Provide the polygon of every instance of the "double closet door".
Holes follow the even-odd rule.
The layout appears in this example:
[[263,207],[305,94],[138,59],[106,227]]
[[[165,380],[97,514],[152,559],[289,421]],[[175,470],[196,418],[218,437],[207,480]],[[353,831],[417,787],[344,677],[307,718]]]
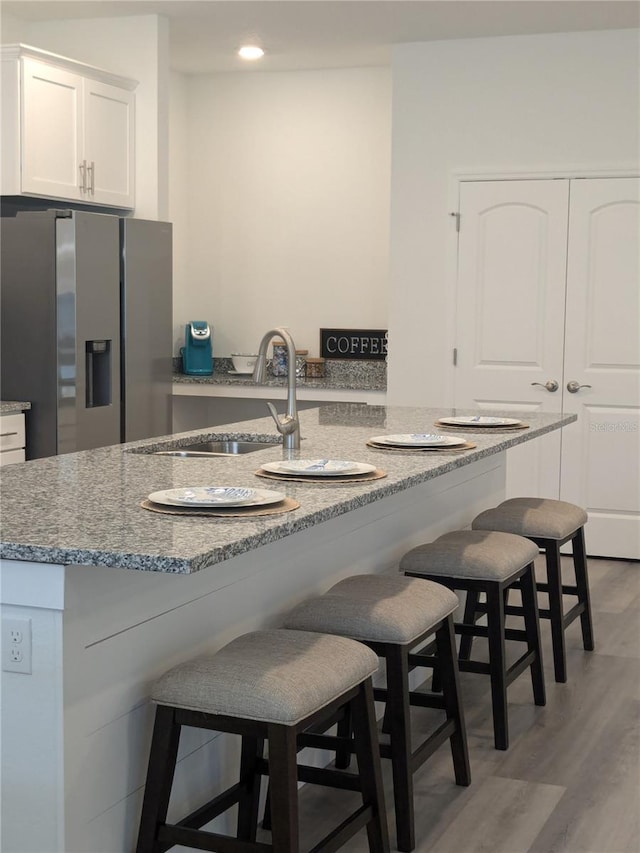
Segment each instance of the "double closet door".
[[461,183],[456,329],[455,405],[461,407],[526,411],[576,413],[578,421],[537,441],[509,450],[507,462],[507,496],[529,495],[558,498],[579,504],[588,510],[587,545],[590,555],[639,559],[640,547],[640,178],[590,178],[581,179],[474,181]]

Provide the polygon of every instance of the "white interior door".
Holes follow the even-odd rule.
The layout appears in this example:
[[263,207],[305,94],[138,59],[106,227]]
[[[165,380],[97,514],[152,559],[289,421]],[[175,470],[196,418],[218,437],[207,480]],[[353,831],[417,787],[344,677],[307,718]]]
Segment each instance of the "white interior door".
[[[571,180],[567,281],[564,410],[578,414],[578,422],[563,430],[561,478],[561,498],[584,506],[590,515],[586,535],[589,554],[640,559],[640,178]],[[585,386],[572,394],[565,388],[570,381]]]
[[[561,412],[567,237],[568,180],[465,182],[461,185],[456,336],[458,359],[455,374],[455,404],[460,408]],[[510,450],[507,459],[507,495],[559,497],[560,434],[559,430],[542,439]],[[546,382],[557,382],[557,391],[548,391]]]

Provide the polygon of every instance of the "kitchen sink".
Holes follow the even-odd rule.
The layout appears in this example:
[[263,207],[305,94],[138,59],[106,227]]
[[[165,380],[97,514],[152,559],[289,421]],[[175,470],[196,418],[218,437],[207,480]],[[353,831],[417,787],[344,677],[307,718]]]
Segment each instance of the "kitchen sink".
[[201,442],[168,450],[154,451],[154,455],[187,458],[245,454],[264,449],[270,446],[276,447],[280,443],[276,441],[223,439]]

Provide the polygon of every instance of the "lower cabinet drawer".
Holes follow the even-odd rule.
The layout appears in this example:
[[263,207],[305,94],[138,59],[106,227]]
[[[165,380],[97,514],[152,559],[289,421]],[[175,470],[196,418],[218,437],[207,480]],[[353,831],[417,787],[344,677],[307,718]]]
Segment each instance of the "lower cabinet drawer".
[[9,450],[4,450],[0,452],[0,466],[4,466],[9,464],[21,462],[25,462],[25,451],[23,447],[19,449]]
[[11,450],[25,447],[25,420],[23,412],[14,414],[8,414],[0,416],[0,451]]

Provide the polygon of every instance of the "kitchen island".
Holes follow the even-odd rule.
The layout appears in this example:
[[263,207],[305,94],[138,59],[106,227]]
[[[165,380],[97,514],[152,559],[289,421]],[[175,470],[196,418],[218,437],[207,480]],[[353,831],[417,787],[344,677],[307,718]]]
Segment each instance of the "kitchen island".
[[[216,649],[237,635],[256,628],[278,625],[282,614],[305,597],[321,592],[350,573],[395,571],[401,554],[416,544],[468,524],[476,513],[498,502],[504,494],[505,454],[509,447],[538,438],[575,420],[575,416],[526,413],[527,430],[468,433],[476,448],[454,453],[397,452],[372,449],[366,443],[373,435],[437,431],[433,421],[450,410],[399,408],[343,403],[301,412],[301,458],[350,459],[373,464],[387,476],[365,482],[339,483],[277,482],[255,476],[262,463],[283,459],[283,448],[273,444],[243,456],[187,459],[153,454],[210,435],[201,431],[28,462],[2,471],[2,617],[20,625],[31,644],[31,674],[2,671],[2,843],[7,852],[123,853],[134,847],[153,713],[147,697],[150,683],[167,668],[192,656]],[[299,503],[299,508],[282,514],[240,519],[181,517],[152,513],[139,505],[154,490],[208,484],[278,489]],[[194,732],[182,742],[174,807],[192,809],[207,798],[212,785],[226,784],[236,746],[227,739]],[[270,417],[214,429],[216,436],[276,438]]]

